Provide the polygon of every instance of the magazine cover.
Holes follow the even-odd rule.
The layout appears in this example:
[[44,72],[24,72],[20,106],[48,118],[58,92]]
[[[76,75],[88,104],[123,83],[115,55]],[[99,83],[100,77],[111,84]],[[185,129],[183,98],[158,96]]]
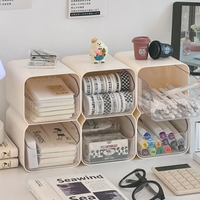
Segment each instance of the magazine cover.
[[99,173],[92,173],[90,174],[79,174],[63,177],[56,177],[43,179],[33,180],[28,180],[28,184],[30,191],[34,194],[37,199],[46,200],[84,200],[122,200],[128,200],[128,198],[123,195],[109,180]]

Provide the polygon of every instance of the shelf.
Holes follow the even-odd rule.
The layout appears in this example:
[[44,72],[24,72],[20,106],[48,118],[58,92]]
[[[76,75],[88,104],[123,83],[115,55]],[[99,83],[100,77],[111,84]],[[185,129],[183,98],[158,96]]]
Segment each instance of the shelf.
[[82,148],[83,156],[82,160],[85,165],[104,164],[110,162],[115,162],[131,160],[135,157],[136,153],[136,143],[137,139],[135,136],[135,131],[136,121],[133,115],[122,116],[105,118],[91,119],[87,119],[83,122],[82,129],[82,137],[83,143]]
[[[109,55],[107,55],[106,59],[106,63],[96,64],[91,63],[91,61],[89,55],[77,55],[75,56],[67,56],[62,59],[62,63],[64,64],[75,71],[80,76],[82,80],[81,83],[80,88],[82,88],[82,95],[81,99],[82,103],[82,107],[81,109],[83,112],[84,117],[89,118],[107,117],[116,116],[120,116],[132,114],[136,107],[135,100],[136,100],[135,89],[135,71],[130,68]],[[85,110],[83,105],[86,105],[86,101],[84,100],[88,100],[87,95],[92,95],[89,93],[85,93],[84,84],[86,83],[83,83],[84,79],[90,77],[107,76],[111,74],[120,73],[122,72],[128,74],[129,78],[129,86],[128,90],[130,93],[132,98],[133,104],[130,109],[124,112],[117,112],[105,114],[91,115],[87,115],[89,114],[83,111],[87,111]]]
[[[19,160],[21,164],[25,169],[25,170],[29,172],[34,171],[51,169],[56,168],[69,167],[73,167],[78,166],[81,161],[81,132],[81,128],[79,122],[75,120],[70,122],[62,122],[62,124],[65,128],[71,135],[71,136],[75,142],[75,156],[72,162],[70,163],[63,163],[58,165],[54,165],[54,163],[50,163],[49,166],[47,164],[44,168],[39,166],[35,168],[30,167],[26,160],[27,153],[27,149],[32,150],[31,153],[35,152],[31,158],[32,161],[41,155],[40,154],[37,150],[39,149],[28,146],[25,139],[27,130],[31,127],[33,128],[37,125],[31,125],[29,124],[21,118],[19,116],[14,110],[12,107],[9,107],[7,111],[6,118],[6,131],[14,143],[15,143],[19,150]],[[43,124],[46,125],[53,125],[56,123],[54,122],[47,124]]]
[[[70,69],[63,64],[58,61],[56,69],[28,69],[27,64],[29,60],[18,60],[14,61],[10,61],[7,65],[6,88],[6,97],[8,102],[22,119],[31,124],[43,122],[44,120],[42,120],[35,122],[28,117],[25,113],[32,114],[32,110],[34,102],[27,100],[25,89],[26,82],[31,78],[51,77],[52,76],[60,77],[69,88],[73,91],[75,98],[75,110],[74,114],[70,117],[66,118],[66,120],[64,118],[60,120],[64,121],[76,120],[79,116],[81,112],[80,107],[80,89],[79,87],[80,83],[80,79],[78,75]],[[25,106],[28,101],[29,103],[29,109]],[[49,122],[53,120],[46,120],[44,121]]]

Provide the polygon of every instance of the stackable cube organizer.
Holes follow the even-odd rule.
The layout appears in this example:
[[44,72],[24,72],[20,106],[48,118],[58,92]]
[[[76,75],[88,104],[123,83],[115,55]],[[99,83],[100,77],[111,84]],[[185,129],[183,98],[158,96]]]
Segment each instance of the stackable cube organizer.
[[[146,114],[154,121],[167,121],[173,119],[166,118],[164,119],[156,118],[150,111],[152,107],[150,100],[146,102],[142,102],[140,98],[143,92],[147,92],[150,97],[154,97],[150,90],[153,88],[166,88],[166,83],[169,83],[175,87],[179,87],[184,86],[192,82],[196,83],[197,79],[194,77],[190,77],[189,70],[187,65],[171,57],[162,59],[154,60],[150,58],[146,60],[135,60],[133,51],[125,51],[116,53],[114,57],[134,70],[136,74],[135,85],[136,83],[136,92],[137,96],[136,100],[137,108],[134,114],[135,118],[138,120],[142,114]],[[185,117],[183,116],[181,117],[177,117],[172,120],[185,120],[185,126],[186,132],[183,134],[186,141],[186,147],[185,151],[181,152],[177,151],[172,151],[171,153],[167,154],[155,155],[157,156],[161,156],[183,154],[188,151],[190,142],[190,128],[189,123],[190,116]],[[199,90],[191,89],[190,94],[199,101]],[[147,158],[154,157],[156,156],[143,156],[137,152],[138,157],[143,158]],[[194,114],[198,117],[199,112]],[[137,131],[137,126],[135,128]]]
[[[63,58],[61,62],[70,68],[78,74],[83,81],[83,78],[88,76],[103,75],[114,73],[121,71],[127,71],[130,76],[130,90],[133,96],[133,107],[129,111],[123,112],[98,115],[88,115],[84,113],[83,106],[81,107],[82,113],[80,117],[79,121],[82,127],[86,120],[93,119],[98,119],[109,118],[116,119],[120,124],[120,132],[128,139],[128,143],[129,149],[128,157],[124,159],[112,159],[107,162],[114,161],[119,161],[130,160],[134,158],[136,154],[136,146],[135,131],[136,121],[134,116],[132,115],[135,110],[136,106],[135,101],[136,103],[135,86],[135,74],[133,70],[129,67],[120,62],[112,56],[107,55],[105,63],[95,64],[91,63],[90,57],[87,53],[87,55],[83,55],[67,56]],[[84,148],[83,146],[83,151],[82,162],[87,165],[105,163],[108,161],[89,162],[91,160],[87,160],[85,155],[87,151],[85,149],[87,145],[86,144]],[[81,81],[80,86],[82,92],[81,99],[82,105],[84,101],[84,93],[82,89],[83,85]],[[110,140],[105,143],[108,144],[113,143],[114,141]],[[81,143],[88,143],[85,141]]]
[[[142,102],[138,100],[141,96],[143,91],[147,92],[151,97],[151,87],[165,87],[166,82],[178,87],[189,84],[189,70],[188,66],[177,60],[171,57],[157,60],[153,60],[149,58],[146,60],[134,60],[134,51],[129,51],[125,52],[118,52],[114,57],[107,55],[105,63],[97,64],[91,63],[89,54],[83,55],[65,56],[55,69],[28,69],[27,64],[29,60],[18,60],[10,61],[7,65],[6,88],[6,97],[9,104],[9,107],[6,114],[6,131],[9,136],[17,146],[19,150],[19,158],[20,162],[26,171],[30,171],[64,167],[73,167],[78,166],[81,161],[86,165],[101,164],[111,162],[118,162],[132,160],[134,159],[136,155],[140,158],[150,158],[156,156],[143,156],[138,154],[137,139],[137,124],[140,117],[144,113],[154,120],[161,121],[163,120],[157,119],[150,112],[151,106],[151,102]],[[77,142],[77,157],[72,165],[60,165],[36,169],[32,170],[27,167],[25,151],[26,147],[25,140],[25,134],[28,127],[31,126],[43,124],[53,124],[58,122],[77,131],[73,132],[73,136]],[[41,122],[33,122],[30,118],[25,115],[26,111],[31,112],[31,108],[26,108],[25,84],[28,79],[34,77],[43,77],[45,76],[57,76],[62,78],[66,84],[75,94],[75,113],[71,118],[64,120]],[[91,76],[106,75],[112,73],[121,72],[119,71],[124,71],[128,72],[130,79],[130,92],[132,93],[133,101],[133,107],[129,110],[125,112],[114,113],[98,115],[88,115],[84,112],[82,104],[83,104],[85,95],[82,88],[83,84],[82,83],[84,77]],[[96,120],[101,119],[115,119],[120,125],[120,131],[127,139],[129,152],[126,158],[113,159],[113,160],[92,161],[88,160],[85,152],[86,148],[81,146],[82,144],[91,145],[88,141],[83,141],[82,130],[85,121],[92,119]],[[185,128],[188,130],[184,133],[184,137],[187,142],[185,151],[183,152],[174,151],[169,154],[162,154],[161,156],[182,154],[187,152],[189,148],[190,132],[189,122],[189,117],[185,118],[184,117],[180,120],[185,120]],[[113,144],[114,140],[105,141],[109,144]],[[196,94],[194,90],[193,94]]]
[[[33,171],[28,169],[25,158],[25,134],[28,127],[31,126],[45,124],[62,123],[66,129],[73,129],[73,137],[76,142],[77,153],[76,158],[72,164],[68,165],[55,166],[49,167],[45,167],[44,169],[50,168],[61,167],[71,167],[79,165],[81,158],[81,128],[78,118],[81,112],[80,89],[80,79],[79,75],[60,62],[58,62],[56,68],[52,69],[28,69],[27,64],[29,60],[23,59],[25,60],[16,60],[10,61],[7,65],[6,88],[6,97],[9,104],[9,107],[6,114],[6,132],[16,145],[19,150],[19,158],[20,162],[24,168],[28,171]],[[26,111],[31,115],[31,107],[27,108],[26,105],[27,98],[25,95],[25,86],[26,82],[29,78],[38,77],[48,77],[51,76],[61,77],[67,86],[74,92],[75,96],[75,111],[71,118],[54,121],[34,122],[26,115]],[[40,168],[33,170],[41,170]]]

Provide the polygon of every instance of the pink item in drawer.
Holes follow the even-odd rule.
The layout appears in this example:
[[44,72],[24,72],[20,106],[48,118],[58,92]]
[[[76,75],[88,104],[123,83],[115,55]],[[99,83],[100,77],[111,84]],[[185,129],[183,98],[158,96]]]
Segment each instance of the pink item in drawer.
[[200,44],[199,46],[195,45],[191,45],[191,49],[189,50],[194,51],[200,51]]

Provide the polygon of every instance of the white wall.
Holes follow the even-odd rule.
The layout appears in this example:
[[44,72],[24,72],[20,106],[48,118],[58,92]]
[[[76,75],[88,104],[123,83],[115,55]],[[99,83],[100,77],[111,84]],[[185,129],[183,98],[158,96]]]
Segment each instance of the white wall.
[[[172,0],[108,0],[108,16],[96,18],[72,19],[67,19],[67,0],[31,0],[33,1],[31,9],[0,11],[0,57],[6,69],[6,63],[11,60],[28,58],[28,51],[30,47],[38,47],[56,52],[57,52],[60,60],[66,55],[85,54],[89,53],[90,40],[94,37],[96,37],[102,40],[108,46],[110,56],[120,51],[132,50],[133,46],[131,41],[133,37],[141,35],[146,35],[152,40],[156,39],[166,43],[170,43],[171,39],[172,8],[174,1]],[[5,115],[8,104],[5,97],[5,79],[0,81],[0,120],[5,121]],[[191,0],[187,0],[187,2],[194,2]]]

